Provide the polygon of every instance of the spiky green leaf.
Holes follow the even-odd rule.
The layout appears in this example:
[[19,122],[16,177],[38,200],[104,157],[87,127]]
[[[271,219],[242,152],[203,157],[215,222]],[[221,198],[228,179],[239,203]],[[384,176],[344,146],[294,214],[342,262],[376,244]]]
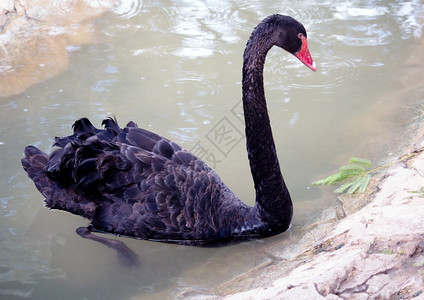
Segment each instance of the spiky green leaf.
[[371,179],[371,175],[369,174],[367,174],[362,177],[362,181],[358,192],[360,193],[364,193],[366,190],[369,184]]
[[371,161],[367,159],[355,157],[350,157],[349,162],[351,164],[357,164],[362,166],[366,168],[371,168]]
[[339,187],[333,191],[336,193],[342,193],[347,190],[347,194],[352,194],[356,192],[363,193],[366,189],[370,181],[371,177],[366,169],[371,167],[371,160],[355,157],[351,157],[349,160],[349,164],[339,168],[339,172],[328,177],[324,179],[312,182],[312,185],[329,185],[337,183],[346,182]]
[[348,164],[350,165],[341,166],[340,169],[341,172],[345,171],[349,172],[350,171],[365,171],[365,169],[362,165],[354,164]]
[[347,183],[346,183],[341,186],[333,191],[335,193],[342,193],[347,189],[353,184],[353,182],[349,182]]
[[351,186],[347,191],[348,194],[352,194],[356,192],[359,188],[361,185],[361,179],[364,177],[360,176],[362,177],[358,177],[353,180],[355,181],[353,181]]

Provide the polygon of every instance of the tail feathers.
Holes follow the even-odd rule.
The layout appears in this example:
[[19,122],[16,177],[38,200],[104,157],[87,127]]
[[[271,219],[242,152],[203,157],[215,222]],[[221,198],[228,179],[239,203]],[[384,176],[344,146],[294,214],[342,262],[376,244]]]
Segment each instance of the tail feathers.
[[48,160],[48,156],[37,148],[33,146],[27,146],[25,149],[25,156],[21,161],[24,169],[33,181],[37,189],[44,195],[46,206],[55,209],[64,210],[90,219],[92,218],[97,206],[94,200],[86,198],[83,194],[71,188],[69,189],[53,181],[49,178],[47,169]]
[[[104,129],[96,129],[87,118],[82,118],[73,125],[74,133],[70,136],[56,138],[54,146],[59,147],[49,156],[33,146],[25,147],[25,156],[22,160],[23,167],[38,189],[44,195],[46,204],[50,208],[63,210],[92,219],[98,206],[109,200],[103,196],[99,190],[99,180],[103,180],[102,176],[107,175],[111,178],[115,178],[113,172],[109,174],[103,174],[110,169],[106,166],[114,163],[120,168],[126,169],[130,167],[130,163],[124,159],[119,159],[119,146],[116,142],[120,136],[124,138],[128,135],[129,127],[138,127],[131,121],[126,129],[121,129],[115,119],[109,118],[103,121]],[[130,139],[134,138],[130,133]],[[161,137],[155,136],[156,140]]]
[[78,139],[84,140],[91,136],[96,134],[102,131],[94,127],[90,121],[86,118],[83,118],[78,120],[74,123],[72,127],[73,127],[74,134],[70,136],[62,137],[55,137],[55,143],[52,145],[64,148],[68,143],[74,141]]
[[81,118],[74,123],[72,127],[73,127],[74,134],[70,136],[62,137],[56,137],[53,146],[57,146],[63,148],[70,142],[79,142],[81,143],[87,140],[91,140],[93,136],[100,140],[107,142],[111,142],[122,130],[118,125],[116,119],[109,118],[102,121],[102,125],[104,125],[105,129],[98,129],[92,125],[92,123],[86,118]]
[[32,146],[27,146],[24,151],[25,157],[21,160],[23,167],[27,174],[33,181],[37,189],[47,198],[51,191],[51,183],[47,176],[46,168],[48,161],[48,156],[36,147]]
[[37,148],[33,146],[27,146],[25,149],[25,157],[21,161],[24,169],[32,180],[39,175],[46,172],[45,169],[47,165],[48,161],[48,155],[44,153],[40,150]]

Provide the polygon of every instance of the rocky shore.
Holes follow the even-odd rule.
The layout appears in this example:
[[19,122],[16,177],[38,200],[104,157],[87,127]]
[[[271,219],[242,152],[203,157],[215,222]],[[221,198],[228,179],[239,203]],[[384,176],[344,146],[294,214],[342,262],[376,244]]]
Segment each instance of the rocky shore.
[[[269,272],[266,267],[243,278],[238,278],[238,292],[226,295],[224,299],[257,299],[258,295],[264,299],[424,299],[424,155],[421,147],[416,156],[411,160],[393,167],[389,170],[373,192],[368,195],[370,203],[358,211],[327,227],[318,229],[323,235],[292,260],[300,263],[287,275],[278,273],[279,265],[272,265],[273,272]],[[243,287],[243,283],[249,281],[248,277],[258,278],[265,277],[259,286],[249,290],[249,284]],[[285,264],[284,260],[279,264]]]
[[103,13],[110,10],[114,6],[114,1],[103,0],[102,6],[90,6],[81,1],[66,1],[20,0],[0,0],[0,98],[21,93],[34,84],[53,77],[68,69],[68,53],[69,47],[76,47],[83,44],[94,42],[90,29],[93,19]]

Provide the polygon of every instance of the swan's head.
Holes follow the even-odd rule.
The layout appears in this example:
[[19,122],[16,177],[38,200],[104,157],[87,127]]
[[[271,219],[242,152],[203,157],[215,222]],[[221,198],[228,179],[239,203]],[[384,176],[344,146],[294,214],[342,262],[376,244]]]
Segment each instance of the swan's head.
[[298,35],[299,40],[301,40],[301,46],[300,50],[295,53],[293,53],[298,59],[313,71],[316,71],[317,69],[316,63],[313,60],[309,51],[307,41],[306,35],[301,34],[300,32]]
[[273,20],[275,30],[276,34],[274,36],[275,40],[274,43],[278,46],[291,53],[297,57],[300,61],[312,70],[315,71],[317,70],[317,66],[313,60],[309,51],[307,41],[307,34],[305,29],[303,25],[299,22],[292,18],[288,16],[274,15],[275,20]]

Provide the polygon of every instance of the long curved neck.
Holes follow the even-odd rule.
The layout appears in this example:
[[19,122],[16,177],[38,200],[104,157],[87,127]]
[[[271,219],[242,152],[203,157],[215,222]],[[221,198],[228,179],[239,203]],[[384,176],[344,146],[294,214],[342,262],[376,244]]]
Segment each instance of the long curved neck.
[[263,81],[263,72],[265,60],[268,51],[273,45],[269,35],[261,30],[256,28],[248,42],[244,53],[243,74],[242,84],[246,139],[248,156],[256,192],[256,207],[260,217],[263,221],[268,223],[270,227],[274,226],[280,228],[285,227],[284,230],[289,227],[292,216],[292,204],[290,196],[281,173],[270,124],[265,97]]

